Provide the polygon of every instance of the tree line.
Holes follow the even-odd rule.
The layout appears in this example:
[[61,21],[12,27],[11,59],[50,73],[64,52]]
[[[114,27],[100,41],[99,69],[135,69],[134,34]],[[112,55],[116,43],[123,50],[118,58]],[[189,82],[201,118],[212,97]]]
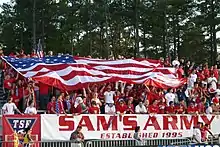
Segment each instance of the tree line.
[[208,62],[212,63],[216,62],[217,55],[217,49],[220,42],[219,37],[217,34],[220,30],[220,0],[48,0],[14,0],[10,3],[1,5],[2,12],[0,14],[0,41],[6,48],[6,52],[16,51],[23,49],[27,52],[31,52],[37,45],[39,38],[43,46],[44,51],[52,50],[55,52],[62,52],[72,54],[78,53],[83,56],[89,55],[107,58],[111,56],[117,57],[119,55],[131,57],[147,57],[154,58],[171,56],[173,58],[177,56],[198,62]]

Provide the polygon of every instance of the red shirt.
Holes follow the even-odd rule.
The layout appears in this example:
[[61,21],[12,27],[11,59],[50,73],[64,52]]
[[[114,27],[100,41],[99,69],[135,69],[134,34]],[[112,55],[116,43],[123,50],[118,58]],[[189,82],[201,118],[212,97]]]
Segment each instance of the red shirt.
[[203,102],[201,102],[197,105],[197,109],[200,114],[205,112],[205,106]]
[[213,72],[214,76],[218,81],[219,74],[218,73],[218,69],[214,69]]
[[159,109],[158,105],[149,105],[148,109],[148,113],[155,113],[155,114],[159,113]]
[[197,74],[199,79],[202,81],[204,81],[206,77],[205,76],[203,73],[198,72]]
[[204,74],[206,78],[210,77],[210,73],[208,68],[205,68],[204,70]]
[[170,67],[171,65],[168,60],[165,60],[164,65],[166,67]]
[[178,78],[182,78],[184,74],[184,70],[182,68],[178,68],[176,73],[177,73]]
[[201,135],[202,141],[207,141],[207,134],[209,129],[205,126],[200,129],[201,131]]
[[94,106],[90,107],[89,108],[88,110],[90,114],[99,114],[100,112],[99,108],[97,106],[93,107]]
[[12,99],[13,97],[13,102],[14,102],[16,106],[18,106],[20,99],[19,97],[15,95],[11,95]]
[[188,114],[197,113],[195,112],[199,110],[194,106],[188,106],[187,110]]
[[169,107],[165,107],[167,108],[165,109],[167,114],[175,114],[175,107],[173,106],[167,106]]
[[33,57],[37,57],[37,54],[33,53],[29,56]]
[[134,112],[134,105],[132,104],[128,105],[127,106],[127,111],[131,112],[128,114],[133,114]]
[[18,90],[18,96],[19,98],[23,98],[24,94],[23,91],[23,87],[19,87]]
[[124,104],[123,106],[119,104],[120,105],[116,105],[116,111],[121,113],[125,113],[126,112],[128,107],[126,107],[128,106]]
[[15,79],[13,77],[12,79],[6,80],[4,80],[4,88],[9,89],[9,90],[12,89],[12,85],[14,81],[15,83]]
[[177,112],[177,114],[183,114],[184,111],[185,113],[185,107],[184,106],[180,104],[180,105],[175,107],[175,108]]
[[50,114],[54,114],[54,112],[52,111],[52,107],[55,112],[55,104],[57,103],[53,102],[49,102],[47,105],[47,113]]
[[158,106],[159,106],[159,114],[165,114],[165,111],[166,105],[167,104],[163,103],[160,102]]
[[25,58],[27,56],[24,54],[20,54],[16,57],[21,58]]
[[85,109],[82,108],[82,104],[80,104],[75,108],[73,108],[73,113],[77,113],[81,114],[83,110],[84,111],[86,108],[86,107],[84,104]]

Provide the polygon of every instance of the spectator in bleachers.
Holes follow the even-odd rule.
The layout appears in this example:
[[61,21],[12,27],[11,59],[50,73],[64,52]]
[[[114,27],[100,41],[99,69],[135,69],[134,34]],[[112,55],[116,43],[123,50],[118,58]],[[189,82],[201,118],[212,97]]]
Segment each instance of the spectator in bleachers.
[[175,108],[176,113],[179,114],[185,114],[186,112],[186,108],[187,110],[185,103],[184,99],[183,101],[182,99],[177,106]]
[[212,113],[215,114],[219,114],[220,111],[219,98],[217,95],[212,99]]
[[115,91],[111,91],[111,86],[109,86],[111,85],[107,86],[107,91],[104,92],[105,103],[107,104],[110,103],[114,103],[114,101]]
[[181,65],[180,64],[180,63],[178,59],[178,57],[176,57],[175,60],[172,61],[172,63],[173,67]]
[[116,113],[116,109],[114,103],[109,103],[105,105],[105,114],[115,114]]
[[211,89],[216,90],[217,88],[217,80],[214,75],[214,72],[213,74],[212,72],[211,77],[208,78],[207,82],[210,86]]
[[51,99],[51,100],[47,105],[47,113],[50,114],[56,114],[55,108],[56,102],[56,98],[54,95]]
[[195,102],[191,101],[193,102],[190,102],[190,104],[187,109],[187,113],[190,114],[197,114],[198,112],[198,110],[196,106],[195,107]]
[[166,114],[175,114],[176,112],[175,105],[174,107],[174,102],[172,101],[170,101],[169,104],[165,109]]
[[197,104],[197,110],[199,114],[204,114],[205,112],[206,107],[205,109],[206,102],[206,98],[204,96],[201,100],[201,102]]
[[71,114],[71,109],[72,103],[70,99],[70,97],[68,94],[63,101],[63,105],[64,109],[67,114]]
[[206,107],[205,105],[206,109],[206,112],[205,110],[206,114],[212,114],[213,112],[213,108],[212,110],[213,104],[214,103],[208,104],[210,103],[206,103]]
[[97,105],[98,108],[99,106],[99,109],[102,105],[102,103],[98,97],[98,93],[93,93],[93,97],[91,101],[95,101]]
[[131,114],[136,113],[134,111],[133,98],[134,97],[130,97],[127,103],[127,114]]
[[100,114],[100,108],[97,106],[96,101],[92,101],[91,103],[91,107],[89,107],[88,112],[91,114]]
[[158,100],[159,114],[165,114],[166,103],[165,102],[165,98],[160,98],[162,99]]
[[135,113],[138,114],[146,114],[147,112],[147,110],[145,106],[141,100],[139,100],[139,104],[135,107]]
[[151,114],[158,114],[159,112],[158,101],[155,99],[152,104],[148,107],[148,113]]
[[35,107],[34,106],[34,102],[33,101],[29,101],[29,102],[28,106],[29,104],[28,108],[27,106],[24,113],[27,114],[33,115],[38,113],[37,112],[37,111]]
[[2,108],[3,114],[8,115],[12,115],[16,113],[14,112],[19,112],[17,113],[22,114],[15,104],[14,102],[13,104],[13,99],[14,98],[10,97],[8,98],[8,102],[4,104]]
[[127,112],[128,107],[127,106],[125,103],[124,99],[120,99],[119,102],[120,103],[116,105],[116,113],[121,114],[126,114]]
[[84,96],[78,96],[75,101],[73,111],[73,113],[80,114],[88,114],[88,109],[85,103],[84,102],[82,97]]
[[55,108],[56,114],[66,114],[63,104],[63,102],[62,95],[60,95],[57,99],[55,106]]
[[173,90],[171,87],[169,90],[168,88],[166,95],[165,93],[165,97],[167,105],[169,105],[170,101],[174,101],[175,97],[174,92],[173,94]]

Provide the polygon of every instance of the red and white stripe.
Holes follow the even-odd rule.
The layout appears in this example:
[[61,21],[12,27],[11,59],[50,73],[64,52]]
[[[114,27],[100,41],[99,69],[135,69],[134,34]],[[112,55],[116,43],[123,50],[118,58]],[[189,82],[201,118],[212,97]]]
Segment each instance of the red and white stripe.
[[[168,79],[179,80],[175,78],[175,68],[165,68],[161,67],[158,60],[140,59],[135,60],[133,59],[113,60],[107,61],[109,60],[96,59],[77,57],[73,57],[76,63],[68,64],[58,63],[60,64],[47,64],[39,63],[29,68],[21,69],[18,71],[28,78],[32,78],[38,81],[49,85],[53,85],[55,87],[66,90],[73,90],[85,87],[91,83],[99,83],[110,82],[123,81],[129,83],[135,83],[139,84],[144,83],[149,79],[155,79],[160,76],[163,80],[157,81],[162,83],[166,83]],[[177,81],[173,81],[174,84]]]

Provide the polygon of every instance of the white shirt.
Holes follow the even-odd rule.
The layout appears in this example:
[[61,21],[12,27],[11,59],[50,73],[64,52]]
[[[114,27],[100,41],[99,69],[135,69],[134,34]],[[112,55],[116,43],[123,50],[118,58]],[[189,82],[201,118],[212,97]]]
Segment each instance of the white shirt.
[[217,89],[217,85],[216,82],[217,84],[217,79],[214,77],[209,77],[208,79],[208,83],[212,85],[211,86],[210,88],[213,88],[215,91]]
[[209,106],[206,110],[206,114],[212,114],[213,111],[211,106]]
[[104,94],[105,99],[105,103],[114,103],[114,98],[113,100],[115,92],[113,91],[107,92],[109,91],[105,91]]
[[26,108],[24,113],[27,114],[37,114],[37,111],[35,107],[28,107]]
[[167,102],[168,107],[169,106],[169,102],[172,101],[174,102],[175,96],[173,93],[167,93],[166,95],[165,93],[165,98]]
[[[201,143],[201,130],[199,128],[195,128],[193,129],[193,136],[194,136],[193,141],[197,143]],[[196,138],[196,140],[194,138]],[[199,140],[197,141],[197,140]],[[199,141],[199,142],[198,142]]]
[[147,110],[145,106],[143,104],[141,108],[140,106],[139,103],[135,108],[135,113],[147,113]]
[[178,65],[179,67],[180,63],[178,60],[173,60],[172,63],[173,67],[174,66]]
[[13,115],[16,109],[17,109],[17,105],[16,107],[15,103],[11,102],[12,103],[5,103],[2,108],[2,109],[4,113],[4,114],[9,115]]
[[193,81],[196,82],[197,80],[197,74],[192,74],[190,75]]
[[194,87],[194,83],[195,83],[194,79],[192,77],[188,79],[187,83],[187,87],[191,89],[192,88]]
[[116,109],[114,105],[111,107],[109,107],[106,103],[105,108],[105,114],[115,114],[116,110]]

